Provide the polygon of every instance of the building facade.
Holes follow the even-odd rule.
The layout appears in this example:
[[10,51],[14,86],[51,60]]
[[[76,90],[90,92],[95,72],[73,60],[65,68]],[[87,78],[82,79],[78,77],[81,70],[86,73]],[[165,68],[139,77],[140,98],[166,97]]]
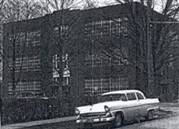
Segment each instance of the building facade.
[[[104,92],[125,89],[139,89],[146,93],[147,91],[145,86],[146,82],[145,73],[139,75],[138,67],[130,61],[137,62],[137,56],[139,48],[137,46],[130,37],[132,34],[130,26],[131,17],[128,5],[124,4],[85,10],[68,10],[58,11],[40,18],[12,23],[8,23],[4,25],[3,48],[5,57],[3,60],[3,96],[6,97],[13,95],[20,96],[54,96],[59,98],[62,103],[63,107],[71,107],[72,109],[76,106],[85,104],[91,96],[95,97]],[[138,3],[134,3],[131,7],[138,19],[142,18],[140,14],[140,8],[144,8]],[[143,62],[147,62],[145,57]],[[157,13],[155,13],[156,18]]]

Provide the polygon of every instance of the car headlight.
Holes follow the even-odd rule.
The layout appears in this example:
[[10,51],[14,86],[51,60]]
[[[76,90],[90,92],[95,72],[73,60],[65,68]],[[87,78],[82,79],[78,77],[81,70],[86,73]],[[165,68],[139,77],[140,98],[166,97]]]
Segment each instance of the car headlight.
[[79,109],[76,108],[75,110],[75,114],[77,115],[81,114],[80,113]]
[[110,111],[110,108],[109,107],[105,105],[104,107],[106,114],[105,116],[107,117],[111,117],[112,115]]
[[110,108],[109,107],[105,105],[104,108],[106,113],[109,112],[110,112]]

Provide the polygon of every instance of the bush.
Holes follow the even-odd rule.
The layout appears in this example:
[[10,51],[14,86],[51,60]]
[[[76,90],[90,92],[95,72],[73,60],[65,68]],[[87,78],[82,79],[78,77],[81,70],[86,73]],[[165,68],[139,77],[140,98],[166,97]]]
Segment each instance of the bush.
[[9,98],[3,100],[2,115],[2,124],[8,124],[13,123],[30,121],[44,119],[46,119],[53,118],[61,116],[59,115],[61,111],[58,102],[56,98],[50,98],[46,99],[40,98],[15,98]]

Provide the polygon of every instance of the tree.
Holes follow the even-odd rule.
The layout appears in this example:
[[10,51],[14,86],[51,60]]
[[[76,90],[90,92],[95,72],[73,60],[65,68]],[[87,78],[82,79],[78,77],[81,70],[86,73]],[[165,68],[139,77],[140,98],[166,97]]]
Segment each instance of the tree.
[[40,2],[43,8],[43,12],[46,13],[52,13],[53,11],[57,11],[67,9],[72,9],[79,8],[82,4],[82,0],[74,1],[76,0],[40,0]]
[[42,13],[41,12],[42,8],[40,4],[34,0],[26,0],[20,1],[22,0],[4,0],[3,6],[2,6],[0,14],[1,20],[2,23],[7,22],[12,22],[16,21],[29,19],[37,17],[42,16]]
[[[146,76],[142,82],[148,79],[148,83],[144,83],[145,87],[142,88],[146,90],[147,94],[151,96],[156,96],[160,94],[160,93],[155,91],[159,91],[158,87],[161,83],[162,79],[160,78],[164,75],[161,75],[162,71],[162,69],[166,69],[166,67],[170,66],[167,64],[174,62],[178,56],[178,53],[174,53],[173,49],[175,48],[176,50],[176,45],[173,45],[179,40],[175,37],[179,34],[177,34],[177,30],[175,30],[176,24],[169,24],[167,25],[162,23],[162,21],[175,21],[176,17],[178,13],[179,9],[178,3],[174,0],[168,0],[162,4],[165,4],[163,5],[159,5],[164,8],[162,8],[161,13],[157,14],[151,11],[156,8],[155,7],[155,2],[154,4],[151,0],[145,1],[141,0],[140,3],[141,4],[148,7],[147,8],[141,8],[140,13],[141,11],[140,17],[133,13],[132,11],[132,2],[134,1],[123,0],[125,1],[117,0],[117,2],[122,3],[128,3],[131,7],[128,8],[130,13],[129,20],[129,25],[130,37],[132,41],[135,41],[136,49],[136,59],[135,57],[136,62],[134,66],[136,66],[136,79],[137,83],[136,86],[139,85],[139,86],[144,84],[137,84],[141,81],[139,80],[143,75],[144,77]],[[160,24],[155,24],[155,21],[160,21]],[[155,18],[158,14],[159,18]],[[165,75],[168,76],[169,72]],[[140,77],[142,71],[143,72],[142,76],[141,75]],[[150,84],[149,81],[153,81]]]
[[[127,27],[129,43],[132,43],[126,48],[129,50],[127,55],[124,53],[127,51],[123,51],[120,45],[115,43],[110,43],[112,44],[106,46],[105,42],[100,42],[100,40],[95,39],[96,42],[103,48],[103,52],[110,57],[114,57],[123,61],[121,62],[130,69],[135,69],[135,73],[136,73],[135,77],[136,83],[132,85],[134,85],[138,88],[145,91],[146,94],[150,96],[157,96],[161,93],[156,92],[160,86],[162,80],[161,77],[162,69],[165,69],[173,62],[178,58],[178,53],[173,53],[173,48],[178,49],[173,45],[178,41],[177,36],[177,30],[174,29],[177,24],[162,24],[163,21],[175,21],[177,17],[179,9],[178,2],[173,0],[162,1],[163,5],[159,4],[156,8],[156,3],[151,0],[141,0],[137,2],[141,5],[136,7],[137,3],[132,0],[116,0],[116,3],[120,4],[124,4],[128,5],[126,9],[128,13],[127,18]],[[87,1],[89,6],[95,8],[95,5],[91,4],[91,1]],[[111,21],[117,24],[121,22],[114,19]],[[160,9],[160,13],[154,11],[154,9]],[[160,24],[155,24],[155,21],[160,21]],[[106,14],[101,13],[102,18]],[[115,35],[116,41],[119,35]],[[133,46],[130,48],[128,47]],[[118,51],[115,50],[118,49]]]
[[[164,17],[161,17],[159,22],[154,21],[152,22],[151,20],[151,24],[153,27],[153,31],[151,43],[152,43],[153,66],[154,74],[153,73],[154,79],[154,85],[157,92],[155,94],[161,95],[160,91],[164,88],[160,85],[168,85],[170,89],[173,89],[172,92],[176,93],[175,90],[177,90],[177,86],[176,81],[177,83],[176,72],[174,72],[178,69],[176,65],[174,65],[178,58],[179,53],[178,52],[178,45],[177,45],[179,40],[178,37],[178,30],[175,28],[178,28],[178,24],[175,24],[178,17],[177,16],[179,13],[179,4],[177,1],[173,0],[167,0],[163,7],[162,12],[162,16]],[[174,95],[171,99],[176,99]],[[164,89],[167,90],[167,87]]]

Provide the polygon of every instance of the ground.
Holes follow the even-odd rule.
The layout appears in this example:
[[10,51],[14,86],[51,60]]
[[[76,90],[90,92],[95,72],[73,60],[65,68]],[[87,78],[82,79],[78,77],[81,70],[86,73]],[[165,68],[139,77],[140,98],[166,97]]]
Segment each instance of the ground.
[[[166,118],[160,118],[153,120],[149,121],[145,121],[138,123],[131,123],[124,125],[118,129],[179,129],[179,115],[177,115],[173,114],[173,115],[165,117]],[[71,122],[65,122],[61,123],[51,124],[44,126],[33,127],[27,128],[25,129],[77,129],[80,127],[73,121],[69,121]],[[92,129],[105,129],[105,128],[107,129],[108,128],[103,126],[101,127],[96,127]]]
[[166,118],[158,119],[150,121],[143,122],[135,124],[128,125],[124,126],[121,128],[119,129],[179,129],[179,115],[175,116],[174,116]]
[[[139,122],[128,123],[119,128],[120,129],[179,129],[179,103],[175,104],[165,103],[163,104],[162,102],[161,106],[161,110],[156,119],[149,121],[143,121]],[[58,118],[54,119],[37,121],[31,122],[21,123],[9,125],[5,125],[0,128],[3,129],[79,129],[79,126],[75,123],[74,118],[75,117],[67,117],[65,118]],[[103,127],[97,127],[91,129],[108,129],[107,127],[101,126]]]

